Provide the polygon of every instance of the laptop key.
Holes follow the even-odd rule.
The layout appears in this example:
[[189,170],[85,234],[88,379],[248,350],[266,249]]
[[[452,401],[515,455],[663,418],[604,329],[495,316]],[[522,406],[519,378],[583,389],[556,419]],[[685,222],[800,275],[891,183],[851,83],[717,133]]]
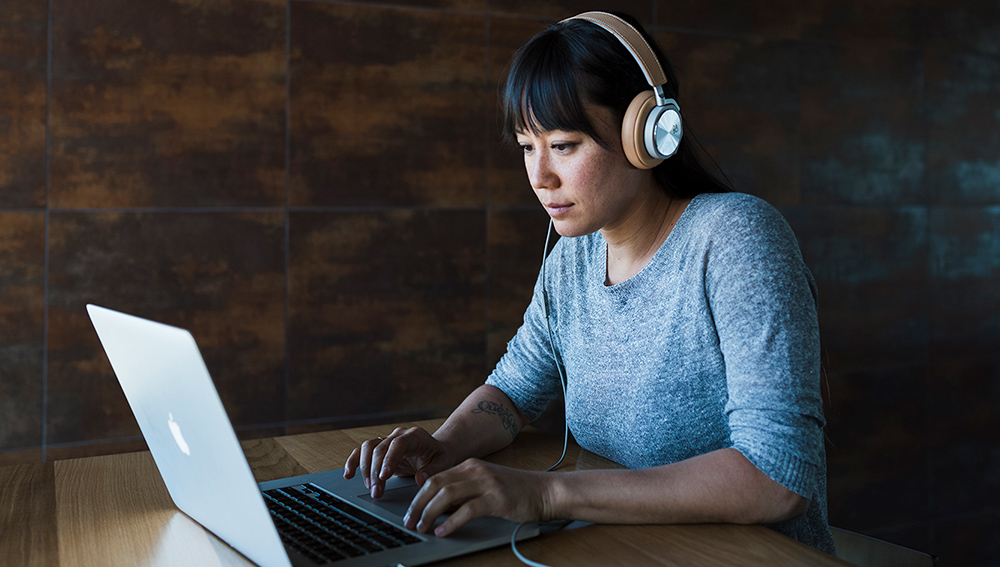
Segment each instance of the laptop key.
[[323,492],[307,485],[264,491],[265,500],[283,542],[319,564],[348,557],[355,557],[422,541],[421,540],[359,509],[354,508]]
[[365,527],[373,528],[377,531],[405,544],[416,543],[421,540],[396,527],[357,508],[349,505],[332,496],[316,489],[312,494],[318,501],[351,517],[350,521],[345,520],[345,524],[354,529]]

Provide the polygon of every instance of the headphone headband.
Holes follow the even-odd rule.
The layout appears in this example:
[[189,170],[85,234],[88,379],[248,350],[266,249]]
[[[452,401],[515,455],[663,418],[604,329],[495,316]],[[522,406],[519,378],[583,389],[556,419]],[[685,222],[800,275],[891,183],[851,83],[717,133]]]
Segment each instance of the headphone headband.
[[652,89],[638,93],[625,111],[622,124],[622,144],[625,156],[632,165],[640,169],[651,169],[677,152],[682,138],[682,128],[680,110],[675,100],[666,96],[664,86],[667,82],[666,75],[650,44],[637,28],[618,16],[605,12],[594,11],[580,14],[562,21],[578,19],[594,24],[613,35],[629,52],[638,64]]
[[604,29],[617,38],[630,53],[639,65],[649,85],[653,87],[659,103],[663,103],[666,99],[662,87],[667,81],[666,76],[652,48],[642,35],[632,26],[622,18],[606,12],[596,11],[582,13],[562,21],[563,22],[576,19],[587,21]]

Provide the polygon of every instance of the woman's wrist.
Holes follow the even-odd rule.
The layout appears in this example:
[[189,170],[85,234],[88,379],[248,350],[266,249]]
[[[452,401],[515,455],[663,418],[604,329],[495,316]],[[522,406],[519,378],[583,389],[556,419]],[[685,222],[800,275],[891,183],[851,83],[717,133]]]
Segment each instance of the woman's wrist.
[[437,442],[444,460],[445,470],[449,469],[457,464],[455,461],[455,452],[454,450],[447,440],[440,438],[436,432],[430,436]]
[[545,472],[540,474],[542,491],[541,496],[542,509],[539,517],[543,521],[559,519],[572,519],[570,496],[571,492],[566,485],[567,477],[566,473]]

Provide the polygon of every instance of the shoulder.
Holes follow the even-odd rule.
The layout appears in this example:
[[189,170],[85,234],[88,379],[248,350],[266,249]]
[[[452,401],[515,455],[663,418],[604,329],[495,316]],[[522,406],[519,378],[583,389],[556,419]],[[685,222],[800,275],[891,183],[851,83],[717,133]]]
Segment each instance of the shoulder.
[[786,261],[801,262],[801,254],[797,240],[791,228],[778,210],[762,199],[750,195],[737,193],[699,195],[689,206],[694,206],[689,224],[692,242],[698,248],[706,252],[710,268],[727,269],[739,264],[758,266],[763,262]]
[[699,236],[706,242],[720,243],[775,242],[787,242],[798,246],[793,233],[786,220],[776,208],[762,199],[751,195],[739,193],[723,193],[721,194],[702,194],[695,198],[689,206],[692,214],[690,225],[692,233]]
[[689,207],[693,207],[693,215],[698,226],[706,228],[726,229],[763,228],[772,226],[787,227],[787,224],[781,214],[771,205],[762,199],[751,195],[735,193],[702,194],[695,198]]

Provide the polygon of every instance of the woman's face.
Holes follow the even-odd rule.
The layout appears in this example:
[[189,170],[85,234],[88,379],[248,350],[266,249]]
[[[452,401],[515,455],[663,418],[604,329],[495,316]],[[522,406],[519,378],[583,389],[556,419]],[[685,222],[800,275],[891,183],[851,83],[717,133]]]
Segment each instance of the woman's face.
[[517,140],[524,153],[524,161],[530,183],[537,197],[554,222],[554,226],[560,235],[569,237],[586,235],[599,230],[612,230],[629,218],[642,201],[642,190],[647,189],[652,180],[651,172],[637,169],[629,164],[621,147],[620,126],[615,121],[610,110],[595,105],[585,105],[585,109],[598,134],[612,147],[612,151],[605,149],[586,133],[572,131],[518,132]]

